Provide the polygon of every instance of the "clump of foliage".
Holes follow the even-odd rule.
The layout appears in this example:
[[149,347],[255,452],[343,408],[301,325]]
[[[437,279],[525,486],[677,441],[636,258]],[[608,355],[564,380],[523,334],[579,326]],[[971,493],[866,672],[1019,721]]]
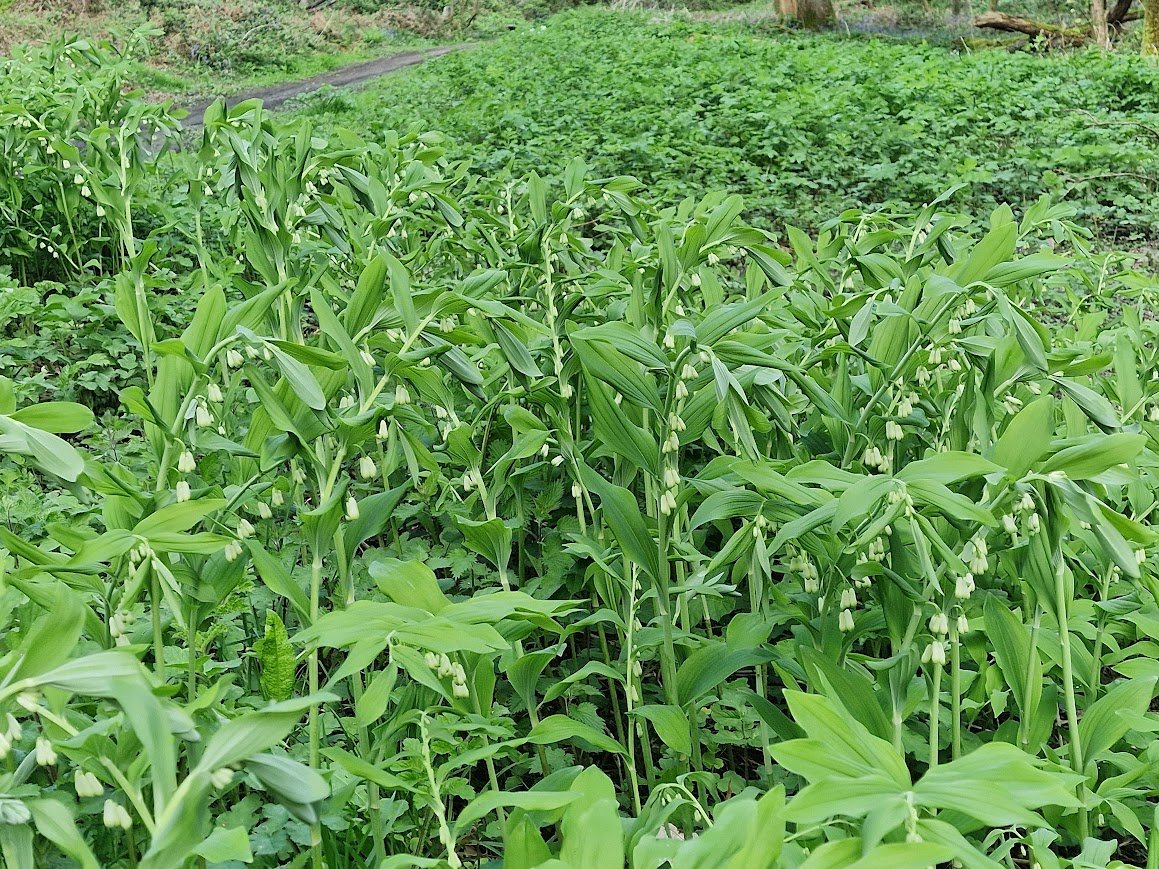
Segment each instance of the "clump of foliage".
[[[107,300],[138,355],[116,417],[133,428],[132,448],[100,448],[90,409],[0,380],[0,447],[7,479],[36,479],[47,507],[74,499],[61,519],[0,526],[0,851],[8,864],[170,867],[213,863],[463,867],[501,858],[508,867],[879,866],[1121,865],[1156,847],[1156,713],[1155,450],[1159,427],[1153,281],[1110,282],[1067,207],[1042,198],[1018,217],[1003,205],[980,224],[940,201],[907,212],[846,210],[810,234],[790,227],[786,246],[742,220],[742,199],[718,192],[665,204],[630,176],[602,176],[573,158],[552,184],[535,174],[503,181],[452,158],[436,133],[360,136],[274,120],[253,103],[209,110],[194,155],[134,162],[106,188],[126,202]],[[134,208],[166,207],[173,219],[138,237]],[[175,187],[185,196],[140,200],[127,194]]]
[[972,213],[986,213],[1002,202],[1031,204],[1045,191],[1074,204],[1083,224],[1120,246],[1156,235],[1159,158],[1145,131],[1126,122],[1156,123],[1159,118],[1153,65],[1140,58],[1091,52],[1062,56],[1008,55],[1002,52],[955,52],[939,46],[797,34],[762,37],[741,26],[691,23],[589,9],[555,18],[548,26],[378,82],[358,96],[353,111],[316,114],[317,120],[377,130],[414,125],[452,135],[458,152],[489,173],[562,172],[570,155],[581,154],[599,173],[632,173],[662,196],[684,196],[709,188],[740,192],[761,225],[813,227],[849,206],[915,208],[959,184],[950,202]]

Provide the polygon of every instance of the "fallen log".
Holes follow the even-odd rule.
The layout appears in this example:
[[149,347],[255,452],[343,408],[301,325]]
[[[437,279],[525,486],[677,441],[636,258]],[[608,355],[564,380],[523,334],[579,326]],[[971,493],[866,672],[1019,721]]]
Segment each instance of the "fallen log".
[[974,26],[982,28],[993,29],[1004,32],[1019,33],[1032,38],[1043,38],[1052,43],[1069,46],[1080,45],[1089,40],[1091,35],[1089,29],[1066,28],[992,10],[981,14],[974,19]]
[[[973,24],[977,27],[1022,34],[1032,39],[1042,38],[1055,45],[1064,46],[1075,46],[1083,44],[1092,38],[1092,28],[1088,25],[1081,27],[1068,28],[1007,14],[993,9],[975,17]],[[1121,31],[1126,22],[1134,20],[1140,16],[1129,14],[1134,0],[1117,0],[1107,14],[1107,22],[1110,29],[1115,32]]]

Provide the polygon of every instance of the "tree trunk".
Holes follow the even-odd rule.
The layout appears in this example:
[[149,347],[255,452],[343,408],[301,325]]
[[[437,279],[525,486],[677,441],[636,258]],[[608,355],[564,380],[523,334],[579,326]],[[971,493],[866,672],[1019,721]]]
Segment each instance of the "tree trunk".
[[1107,22],[1107,13],[1105,0],[1091,0],[1090,12],[1093,40],[1098,47],[1105,50],[1110,48],[1109,28]]
[[1159,56],[1159,0],[1143,0],[1144,13],[1142,35],[1142,50],[1145,55]]
[[797,17],[806,29],[818,29],[832,22],[834,17],[834,10],[831,0],[797,0]]
[[1107,21],[1112,30],[1117,32],[1122,29],[1122,25],[1127,18],[1134,0],[1116,0],[1115,4],[1107,14]]
[[798,13],[798,5],[797,0],[778,0],[778,9],[781,16],[792,18],[796,18]]

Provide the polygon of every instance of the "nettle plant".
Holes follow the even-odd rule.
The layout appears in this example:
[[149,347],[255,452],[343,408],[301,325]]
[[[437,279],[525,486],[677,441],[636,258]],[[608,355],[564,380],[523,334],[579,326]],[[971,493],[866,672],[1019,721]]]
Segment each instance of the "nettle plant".
[[[741,201],[720,194],[657,209],[629,178],[593,179],[576,160],[554,187],[537,177],[496,185],[447,160],[437,135],[388,135],[380,144],[273,121],[253,104],[209,111],[198,155],[184,164],[193,213],[165,243],[194,262],[179,289],[197,303],[183,328],[170,332],[151,307],[173,276],[155,264],[155,238],[141,243],[116,283],[115,309],[142,348],[143,381],[120,396],[146,445],[144,461],[97,461],[61,438],[90,422],[78,406],[0,407],[0,448],[73,487],[90,511],[34,540],[4,529],[0,712],[4,718],[0,845],[12,865],[34,865],[60,851],[85,865],[175,865],[255,860],[319,865],[475,865],[500,855],[509,866],[771,866],[1106,865],[1155,847],[1152,697],[1159,674],[1149,633],[1159,615],[1150,568],[1155,371],[1153,326],[1128,307],[1111,319],[1082,292],[1093,261],[1063,209],[1043,201],[1020,221],[999,208],[985,232],[934,205],[909,216],[844,213],[813,240],[792,230],[788,252],[740,221]],[[1044,292],[1057,293],[1068,316],[1048,330],[1035,313]],[[1071,246],[1083,268],[1047,251],[1043,239]]]

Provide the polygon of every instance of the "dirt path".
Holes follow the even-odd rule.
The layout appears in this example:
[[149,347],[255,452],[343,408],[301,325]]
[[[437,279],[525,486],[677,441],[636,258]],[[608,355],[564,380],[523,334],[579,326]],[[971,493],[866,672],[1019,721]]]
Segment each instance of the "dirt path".
[[[264,88],[223,96],[230,105],[251,99],[261,99],[266,109],[276,109],[292,97],[312,92],[327,85],[337,87],[355,85],[392,72],[456,51],[470,48],[473,44],[466,43],[458,45],[444,46],[402,53],[344,66],[309,78],[286,82]],[[187,111],[189,116],[185,124],[186,129],[199,126],[206,109],[219,97],[215,96],[190,103],[175,102],[175,107]]]

